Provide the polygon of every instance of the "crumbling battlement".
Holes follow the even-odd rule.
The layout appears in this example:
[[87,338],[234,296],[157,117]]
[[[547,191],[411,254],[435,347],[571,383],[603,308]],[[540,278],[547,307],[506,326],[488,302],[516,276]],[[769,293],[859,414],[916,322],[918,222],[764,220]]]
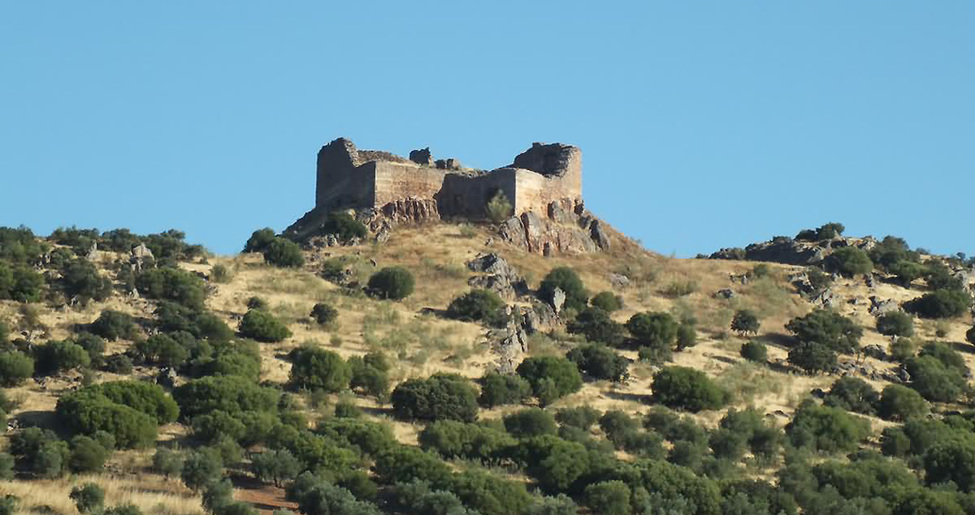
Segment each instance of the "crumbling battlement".
[[544,213],[552,202],[568,200],[574,203],[581,203],[581,151],[576,147],[560,144],[533,144],[531,148],[518,155],[510,165],[489,171],[466,169],[455,159],[435,160],[429,149],[413,150],[408,159],[385,152],[358,150],[348,139],[340,138],[322,147],[318,154],[317,168],[316,211],[325,212],[347,208],[380,210],[386,205],[407,199],[434,200],[440,216],[482,219],[486,216],[485,205],[500,190],[511,202],[515,216],[532,211]]

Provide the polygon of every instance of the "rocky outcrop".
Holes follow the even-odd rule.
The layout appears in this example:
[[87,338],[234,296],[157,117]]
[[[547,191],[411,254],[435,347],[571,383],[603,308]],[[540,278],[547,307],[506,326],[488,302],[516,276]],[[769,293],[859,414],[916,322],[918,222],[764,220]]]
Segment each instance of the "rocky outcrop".
[[514,299],[529,292],[529,288],[527,283],[508,262],[498,255],[493,253],[477,257],[466,264],[470,270],[481,274],[470,278],[468,282],[471,287],[492,290],[504,299]]
[[501,239],[531,252],[546,255],[558,253],[574,254],[595,252],[599,250],[609,250],[611,243],[611,238],[604,224],[590,213],[580,204],[575,204],[570,198],[550,203],[544,216],[534,212],[525,212],[519,217],[512,217],[502,223],[499,229]]
[[834,249],[850,246],[868,250],[876,246],[876,240],[869,237],[860,239],[852,238],[837,238],[815,242],[799,241],[792,238],[781,236],[766,242],[751,244],[744,248],[728,248],[722,249],[710,255],[710,259],[742,260],[772,262],[793,265],[813,265],[821,263],[831,254]]
[[394,225],[401,224],[420,224],[432,222],[440,220],[437,203],[434,199],[408,198],[385,204],[379,211],[379,216]]

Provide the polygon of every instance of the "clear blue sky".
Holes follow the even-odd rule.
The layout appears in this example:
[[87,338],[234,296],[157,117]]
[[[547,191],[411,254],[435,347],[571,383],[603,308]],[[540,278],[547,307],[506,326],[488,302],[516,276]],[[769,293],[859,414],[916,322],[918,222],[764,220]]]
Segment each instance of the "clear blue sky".
[[477,2],[254,2],[237,0],[150,2],[4,2],[0,14],[0,226],[25,224],[45,235],[60,224],[154,233],[174,226],[218,253],[237,252],[252,230],[266,225],[281,230],[313,206],[315,153],[323,143],[344,135],[361,147],[405,153],[429,145],[435,154],[487,169],[506,164],[533,141],[574,143],[584,150],[584,198],[595,213],[655,251],[687,256],[762,240],[833,220],[845,223],[850,234],[897,235],[936,252],[975,251],[975,2],[959,1]]

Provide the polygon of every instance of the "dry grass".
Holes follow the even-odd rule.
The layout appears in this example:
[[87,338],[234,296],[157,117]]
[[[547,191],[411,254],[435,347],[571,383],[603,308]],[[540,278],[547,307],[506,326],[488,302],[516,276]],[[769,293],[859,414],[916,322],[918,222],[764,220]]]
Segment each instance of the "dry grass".
[[187,489],[177,480],[169,480],[150,474],[134,474],[130,477],[121,478],[103,475],[78,476],[55,480],[15,480],[0,483],[0,494],[12,494],[19,498],[19,513],[36,513],[73,514],[78,513],[69,495],[73,487],[89,482],[96,483],[104,489],[106,505],[132,504],[138,507],[145,515],[183,515],[204,514],[199,497]]

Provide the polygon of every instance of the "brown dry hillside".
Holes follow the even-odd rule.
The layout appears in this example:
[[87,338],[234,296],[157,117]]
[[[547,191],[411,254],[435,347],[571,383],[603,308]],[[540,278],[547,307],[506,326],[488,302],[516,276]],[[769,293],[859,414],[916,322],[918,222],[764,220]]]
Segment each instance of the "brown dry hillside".
[[[550,270],[563,265],[576,270],[590,293],[612,291],[623,298],[623,308],[611,315],[618,323],[647,310],[696,320],[697,344],[674,354],[671,363],[703,371],[730,394],[730,402],[721,409],[685,414],[706,428],[715,428],[729,409],[755,408],[777,427],[785,427],[799,405],[815,389],[827,390],[840,375],[860,376],[880,391],[897,372],[900,364],[864,355],[840,355],[843,372],[813,375],[800,372],[785,360],[792,341],[785,324],[819,306],[798,293],[788,278],[804,267],[766,263],[756,276],[757,262],[671,258],[648,252],[616,233],[611,251],[544,257],[497,242],[492,227],[442,223],[395,229],[388,242],[306,249],[301,268],[277,268],[264,263],[262,255],[211,256],[178,263],[181,268],[211,279],[214,266],[221,265],[230,270],[229,282],[207,281],[206,307],[236,330],[252,296],[266,300],[270,312],[287,325],[293,335],[277,343],[260,343],[260,382],[286,389],[291,367],[289,352],[301,346],[322,347],[347,358],[379,350],[391,358],[391,384],[444,371],[475,379],[497,366],[496,336],[484,325],[447,319],[441,314],[453,299],[470,290],[467,262],[486,253],[497,253],[515,268],[533,290]],[[77,513],[67,495],[73,486],[92,481],[104,486],[109,506],[130,501],[147,514],[203,514],[199,495],[183,486],[178,478],[165,478],[151,471],[152,449],[115,451],[102,473],[40,480],[21,473],[15,481],[0,482],[0,493],[20,497],[20,513]],[[24,305],[11,300],[0,301],[0,317],[33,345],[66,339],[109,309],[131,314],[140,324],[141,335],[107,342],[106,355],[130,351],[135,341],[150,335],[156,301],[125,294],[111,264],[129,256],[100,251],[95,259],[103,276],[113,278],[117,291],[104,301],[72,306],[52,301]],[[83,373],[73,370],[45,377],[35,377],[4,391],[14,402],[2,448],[16,431],[33,425],[62,431],[53,412],[60,396],[88,382],[99,383],[127,377],[100,370]],[[628,379],[620,383],[587,378],[582,388],[546,407],[548,411],[583,405],[642,417],[653,405],[653,376],[660,366],[640,361],[634,348],[618,351],[630,360]],[[870,296],[902,303],[927,292],[923,280],[908,289],[880,279],[869,287],[861,276],[834,280],[832,307],[864,328],[861,346],[888,347],[891,339],[876,332]],[[362,408],[366,418],[389,426],[400,443],[415,445],[423,424],[395,419],[388,403],[346,391],[329,395],[295,392],[299,408],[311,423],[331,416],[336,402],[350,402]],[[415,292],[402,301],[377,300],[357,289],[341,286],[322,277],[323,266],[341,261],[348,283],[364,284],[377,268],[403,266],[415,275]],[[235,495],[265,512],[296,505],[285,502],[283,490],[256,480],[248,469],[246,457],[229,471],[237,489]],[[969,314],[946,320],[915,319],[917,339],[951,342],[971,368],[975,358],[964,341],[973,319]],[[563,355],[585,339],[557,323],[529,337],[528,355]],[[173,422],[159,429],[159,445],[187,448],[195,445],[187,425]],[[758,334],[740,337],[729,328],[735,311],[750,309],[762,320]],[[768,344],[768,364],[750,363],[739,356],[741,344],[752,339]],[[308,316],[318,302],[337,308],[338,320],[322,327]],[[741,477],[772,478],[782,459],[771,462],[741,468]],[[871,435],[865,446],[877,449],[881,431],[895,423],[870,416]],[[137,363],[130,377],[153,382],[161,367]],[[497,419],[523,406],[513,405],[480,410],[480,420]],[[962,404],[935,404],[935,413],[965,408]],[[515,306],[531,306],[530,296],[509,300]],[[501,472],[528,483],[530,478],[515,470]],[[620,450],[616,456],[625,461],[635,458]],[[731,298],[715,294],[728,288]],[[603,438],[597,425],[591,436]]]

